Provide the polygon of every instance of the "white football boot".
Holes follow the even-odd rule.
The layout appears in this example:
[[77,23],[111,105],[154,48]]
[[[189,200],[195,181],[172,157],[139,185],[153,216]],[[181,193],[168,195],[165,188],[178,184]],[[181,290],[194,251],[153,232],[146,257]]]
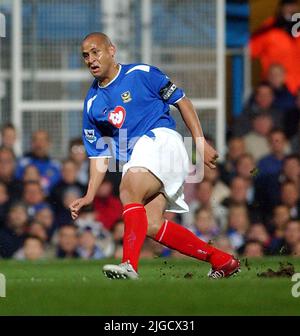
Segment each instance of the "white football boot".
[[113,264],[104,265],[103,270],[104,275],[108,278],[113,279],[128,279],[137,280],[139,277],[138,273],[135,271],[131,264],[127,261],[117,265],[111,265]]

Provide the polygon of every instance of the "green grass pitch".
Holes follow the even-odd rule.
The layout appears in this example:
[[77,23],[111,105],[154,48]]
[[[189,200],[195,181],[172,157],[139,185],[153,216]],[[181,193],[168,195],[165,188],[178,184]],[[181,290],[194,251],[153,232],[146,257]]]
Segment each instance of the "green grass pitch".
[[[238,276],[228,279],[214,280],[208,279],[206,275],[209,269],[209,265],[192,259],[166,259],[156,258],[152,260],[142,260],[140,264],[140,281],[130,281],[126,280],[118,281],[109,280],[103,276],[101,269],[106,260],[96,261],[46,261],[32,262],[0,261],[0,272],[6,276],[7,289],[6,298],[0,298],[0,315],[123,315],[127,316],[142,315],[300,315],[300,298],[294,298],[290,292],[294,284],[290,278],[276,278],[269,279],[257,277],[257,273],[264,271],[270,267],[277,270],[281,261],[289,261],[294,264],[296,272],[300,272],[300,259],[279,257],[249,260],[250,271],[242,261],[242,271]],[[188,272],[192,275],[184,277]]]

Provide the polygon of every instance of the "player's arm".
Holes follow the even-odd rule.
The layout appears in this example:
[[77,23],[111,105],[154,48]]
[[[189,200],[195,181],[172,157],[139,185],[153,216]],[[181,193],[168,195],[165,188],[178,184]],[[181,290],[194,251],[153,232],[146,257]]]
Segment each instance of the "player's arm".
[[197,114],[195,109],[191,101],[185,96],[177,102],[176,105],[181,114],[182,117],[187,127],[190,131],[192,135],[194,141],[199,152],[201,153],[201,145],[203,142],[204,150],[204,162],[208,167],[212,168],[216,168],[216,159],[218,158],[218,154],[215,149],[210,146],[205,140],[200,121]]
[[89,205],[93,201],[97,191],[103,180],[105,176],[108,166],[109,159],[105,157],[101,157],[97,158],[90,158],[90,174],[87,192],[85,196],[76,200],[70,204],[69,208],[70,208],[72,219],[75,220],[78,216],[80,209],[84,206]]

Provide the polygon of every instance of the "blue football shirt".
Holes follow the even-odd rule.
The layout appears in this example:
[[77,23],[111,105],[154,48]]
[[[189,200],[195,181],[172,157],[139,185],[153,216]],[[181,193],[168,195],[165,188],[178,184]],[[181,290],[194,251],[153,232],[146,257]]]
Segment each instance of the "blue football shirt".
[[165,127],[171,129],[175,129],[176,125],[174,120],[170,114],[170,105],[175,105],[180,99],[184,97],[184,92],[173,84],[167,76],[156,67],[144,64],[119,64],[119,71],[115,78],[105,86],[99,86],[96,78],[87,94],[84,104],[83,121],[83,141],[89,157],[113,157],[121,161],[127,162],[130,158],[134,145],[139,138],[144,135],[154,137],[153,129],[161,127]]

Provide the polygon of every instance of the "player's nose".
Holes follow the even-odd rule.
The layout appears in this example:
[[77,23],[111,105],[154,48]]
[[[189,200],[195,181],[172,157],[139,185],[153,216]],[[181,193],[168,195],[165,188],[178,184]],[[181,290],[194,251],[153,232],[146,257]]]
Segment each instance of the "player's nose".
[[86,60],[87,65],[90,66],[95,62],[95,57],[94,59],[93,55],[89,55]]

